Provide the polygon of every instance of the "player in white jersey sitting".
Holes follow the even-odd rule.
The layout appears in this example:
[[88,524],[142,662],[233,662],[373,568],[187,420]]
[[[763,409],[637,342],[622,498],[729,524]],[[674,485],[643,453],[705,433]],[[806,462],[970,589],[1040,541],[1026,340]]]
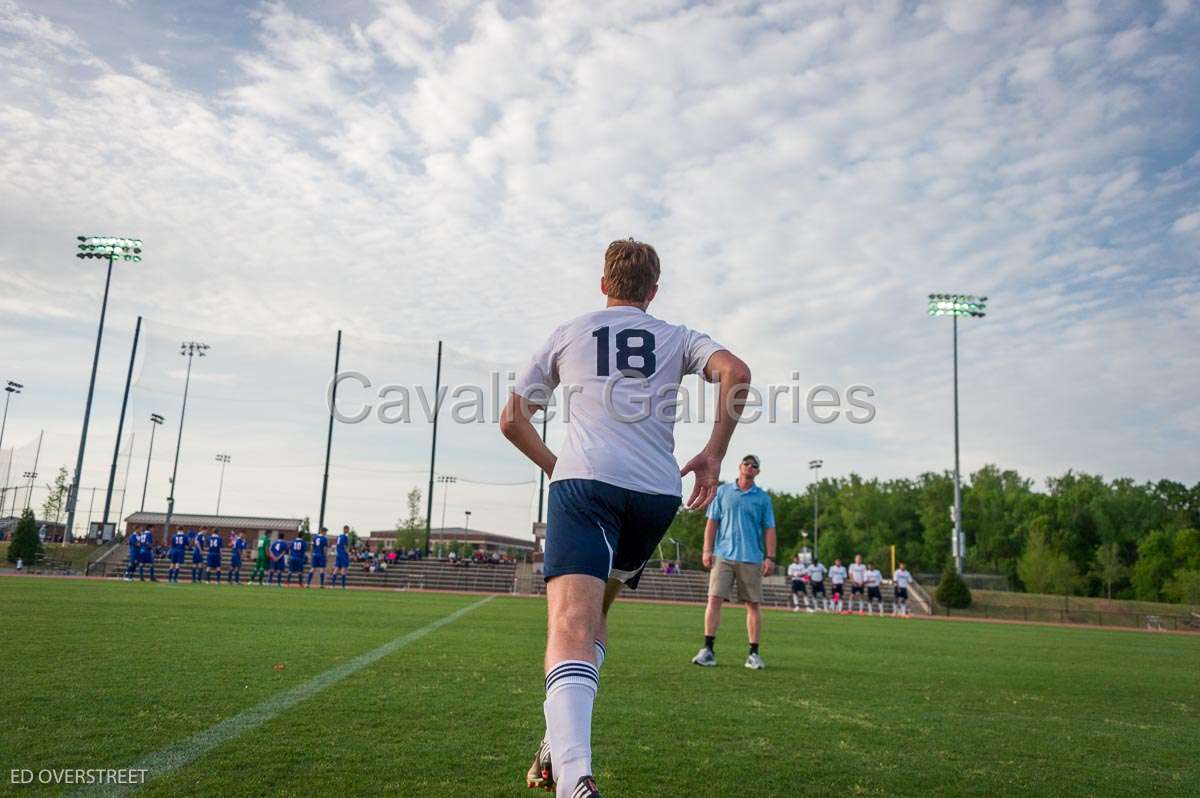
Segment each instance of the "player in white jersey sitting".
[[848,569],[848,573],[850,585],[850,598],[848,602],[849,611],[854,613],[854,597],[857,596],[859,600],[859,614],[863,614],[865,608],[864,591],[867,567],[863,564],[861,555],[855,555],[855,559]]
[[877,604],[879,616],[883,616],[883,607],[881,594],[882,576],[881,572],[868,562],[865,578],[865,582],[867,591],[867,614],[871,614],[871,604]]
[[893,579],[895,595],[893,607],[893,614],[910,616],[908,605],[908,587],[913,580],[911,574],[906,570],[904,562],[900,562],[897,569],[893,573]]
[[787,576],[790,581],[792,593],[793,612],[799,612],[802,598],[807,607],[806,580],[808,573],[808,566],[802,563],[800,554],[796,554],[792,562],[787,568]]
[[[808,567],[809,586],[811,591],[812,603],[815,607],[819,607],[828,611],[828,601],[826,597],[824,579],[825,581],[826,570],[824,565],[817,561]],[[813,607],[809,607],[809,611],[814,613]]]
[[840,559],[835,559],[835,563],[829,570],[829,574],[831,585],[831,599],[833,611],[840,613],[843,609],[843,600],[847,570]]
[[[645,308],[656,295],[660,270],[658,255],[651,246],[631,240],[613,242],[606,252],[600,286],[608,305],[560,325],[521,375],[501,420],[501,432],[551,479],[543,574],[547,584],[548,636],[545,657],[545,734],[526,777],[528,787],[557,788],[558,798],[599,798],[591,762],[591,719],[600,670],[606,651],[608,609],[624,585],[635,590],[641,573],[682,503],[681,475],[695,474],[695,485],[686,506],[705,508],[716,494],[721,464],[745,400],[750,377],[747,365],[704,334],[651,317]],[[673,427],[681,380],[690,373],[720,384],[714,427],[705,448],[680,469],[674,457]],[[529,418],[547,405],[559,384],[569,408],[566,442],[558,457],[547,448]]]

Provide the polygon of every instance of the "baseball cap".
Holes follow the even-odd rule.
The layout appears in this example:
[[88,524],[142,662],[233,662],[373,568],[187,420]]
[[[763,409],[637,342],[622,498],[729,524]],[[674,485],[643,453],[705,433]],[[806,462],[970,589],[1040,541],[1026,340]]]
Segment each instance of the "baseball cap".
[[747,454],[742,458],[742,462],[751,461],[755,467],[761,468],[761,463],[760,459],[757,455],[751,454]]

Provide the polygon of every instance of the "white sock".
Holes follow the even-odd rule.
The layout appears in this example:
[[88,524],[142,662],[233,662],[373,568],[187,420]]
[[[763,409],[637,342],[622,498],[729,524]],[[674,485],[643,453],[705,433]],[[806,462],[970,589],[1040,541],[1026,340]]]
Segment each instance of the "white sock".
[[[595,667],[598,679],[599,671],[603,664],[606,654],[606,644],[597,639],[594,642],[595,657],[596,659]],[[548,724],[543,737],[543,743],[550,743],[550,738]],[[553,755],[553,747],[551,751]]]
[[547,697],[544,706],[553,759],[553,765],[558,798],[569,798],[580,778],[591,774],[591,749],[590,745],[592,710],[598,686],[598,671],[590,662],[577,660],[567,660],[554,664],[546,678]]

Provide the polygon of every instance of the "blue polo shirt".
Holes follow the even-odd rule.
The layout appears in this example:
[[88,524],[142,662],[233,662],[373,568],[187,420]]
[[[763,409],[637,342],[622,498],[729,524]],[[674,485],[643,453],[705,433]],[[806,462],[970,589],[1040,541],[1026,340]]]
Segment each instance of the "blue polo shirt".
[[776,527],[771,497],[756,485],[745,491],[740,490],[736,482],[721,485],[707,512],[707,517],[719,523],[713,552],[722,559],[750,563],[761,563],[764,558],[763,541],[765,529]]

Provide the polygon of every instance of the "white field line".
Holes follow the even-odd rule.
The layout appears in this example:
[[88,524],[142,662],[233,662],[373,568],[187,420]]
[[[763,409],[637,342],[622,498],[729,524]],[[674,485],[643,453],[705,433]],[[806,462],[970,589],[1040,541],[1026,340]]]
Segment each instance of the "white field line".
[[489,596],[380,646],[345,663],[330,669],[301,684],[284,691],[241,713],[146,757],[130,766],[129,770],[144,770],[144,784],[128,784],[94,785],[76,792],[75,796],[122,796],[131,794],[146,784],[177,771],[211,750],[274,718],[301,702],[334,685],[379,660],[399,650],[491,601],[495,596]]

